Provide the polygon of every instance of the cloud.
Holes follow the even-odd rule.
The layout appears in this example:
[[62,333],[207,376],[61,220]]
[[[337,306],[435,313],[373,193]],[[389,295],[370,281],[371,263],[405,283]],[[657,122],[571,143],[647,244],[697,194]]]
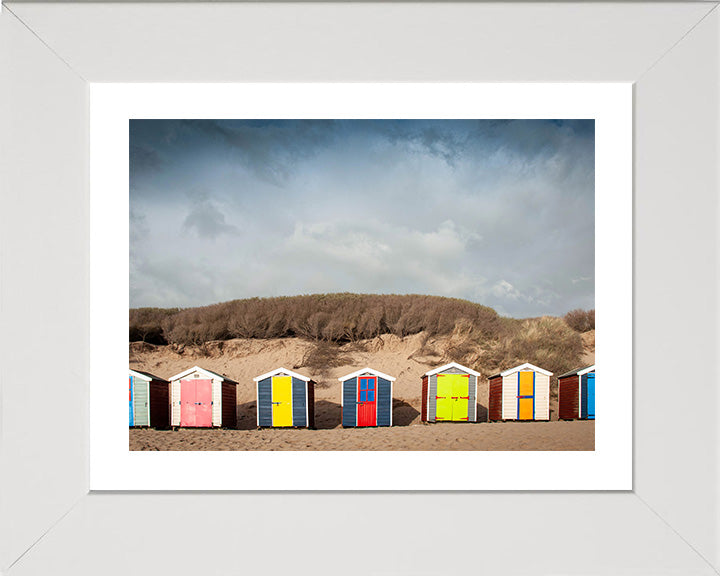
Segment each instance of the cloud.
[[131,171],[135,174],[158,169],[162,166],[163,162],[158,152],[154,149],[146,146],[135,144],[131,144],[130,149],[130,161]]
[[224,213],[220,211],[212,201],[208,199],[202,199],[194,205],[183,222],[183,229],[189,230],[195,232],[199,237],[209,239],[214,239],[224,234],[238,234],[239,231],[237,227],[226,222]]
[[312,154],[318,145],[328,142],[332,137],[334,130],[334,122],[290,121],[285,122],[265,121],[242,121],[244,122],[205,120],[184,120],[182,126],[191,138],[200,134],[216,142],[230,152],[241,163],[261,178],[276,185],[280,185],[288,180],[297,161]]
[[520,292],[510,283],[505,280],[500,280],[493,285],[491,289],[493,295],[501,299],[518,300],[521,296]]
[[358,221],[346,220],[335,222],[297,223],[291,235],[275,250],[281,268],[289,274],[303,275],[306,279],[303,284],[305,292],[350,291],[384,293],[430,292],[436,294],[461,297],[485,280],[466,269],[464,262],[469,247],[481,239],[476,233],[465,229],[448,220],[439,223],[435,229],[425,231],[389,226],[381,220],[363,219]]
[[419,261],[429,268],[442,262],[460,260],[471,242],[477,242],[481,237],[474,232],[461,229],[450,220],[442,221],[435,230],[424,231],[389,226],[378,220],[345,220],[339,222],[297,223],[283,250],[292,258],[302,257],[307,263],[317,262],[325,258],[332,260],[336,265],[357,266],[372,270],[386,269],[395,271],[409,262]]
[[[467,298],[516,316],[563,314],[573,308],[594,308],[594,126],[592,122],[538,121],[156,121],[131,128],[131,144],[161,162],[137,174],[131,189],[131,305],[190,306],[235,298],[340,291],[387,293],[422,293]],[[184,261],[193,272],[179,278],[172,271]]]

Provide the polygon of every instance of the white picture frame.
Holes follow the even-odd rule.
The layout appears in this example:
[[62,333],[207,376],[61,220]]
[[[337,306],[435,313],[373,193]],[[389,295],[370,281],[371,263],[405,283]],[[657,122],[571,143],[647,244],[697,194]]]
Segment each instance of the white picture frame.
[[[129,572],[139,563],[147,570],[226,573],[239,565],[246,571],[265,569],[271,557],[274,571],[331,572],[344,562],[343,536],[368,529],[377,535],[377,574],[442,573],[447,567],[438,555],[427,553],[423,537],[438,511],[463,509],[454,531],[441,523],[433,546],[467,545],[470,551],[453,570],[486,569],[504,573],[653,574],[715,574],[720,565],[717,410],[720,406],[714,361],[717,351],[717,264],[718,34],[720,19],[715,2],[653,4],[357,4],[6,4],[0,17],[0,80],[12,89],[2,92],[1,162],[3,215],[1,269],[2,486],[0,524],[0,571],[10,574]],[[634,83],[635,127],[634,483],[632,491],[617,493],[234,493],[196,494],[88,493],[88,128],[88,83],[142,81],[241,81],[609,81]],[[213,558],[164,553],[186,525],[213,528],[193,532],[196,546],[212,546]],[[153,543],[127,555],[127,535],[144,515]],[[519,554],[508,538],[517,532],[518,516],[534,535]],[[702,379],[687,379],[687,394],[677,394],[679,381],[694,367],[702,367]],[[275,554],[269,535],[287,542],[287,554]],[[37,353],[38,330],[53,344]],[[352,562],[344,573],[365,573],[366,566]],[[282,513],[299,523],[274,521]],[[553,554],[562,541],[563,557]]]

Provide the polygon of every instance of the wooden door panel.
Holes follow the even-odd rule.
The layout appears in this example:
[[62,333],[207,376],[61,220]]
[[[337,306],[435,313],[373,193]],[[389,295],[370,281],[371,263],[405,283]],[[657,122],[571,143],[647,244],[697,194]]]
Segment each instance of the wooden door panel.
[[450,421],[453,417],[453,402],[452,398],[453,394],[453,385],[452,380],[447,377],[448,375],[442,374],[437,375],[436,410],[436,420],[441,421]]
[[133,402],[133,393],[132,389],[133,385],[133,378],[129,376],[129,427],[134,425]]
[[212,381],[208,379],[199,380],[195,380],[196,389],[195,396],[195,426],[200,427],[212,427]]
[[358,411],[358,419],[357,426],[376,426],[377,418],[377,395],[376,378],[372,377],[361,377],[358,381],[358,397],[357,401]]
[[595,373],[588,373],[587,376],[587,419],[595,419]]
[[531,371],[521,371],[518,375],[518,420],[534,420],[534,403],[535,373]]
[[133,393],[133,418],[135,426],[145,426],[149,425],[149,386],[147,382],[139,379],[134,382]]
[[194,380],[181,380],[181,419],[180,424],[181,426],[194,427],[196,420],[196,388]]
[[523,420],[531,420],[534,418],[533,411],[533,398],[519,398],[519,410],[518,419]]
[[455,421],[468,421],[469,387],[469,378],[467,375],[458,374],[452,375],[451,379],[453,390],[452,398],[453,402],[453,415],[452,419]]
[[292,406],[292,378],[289,376],[275,376],[272,380],[273,427],[285,427],[293,425]]
[[534,372],[519,372],[519,389],[518,396],[534,396]]

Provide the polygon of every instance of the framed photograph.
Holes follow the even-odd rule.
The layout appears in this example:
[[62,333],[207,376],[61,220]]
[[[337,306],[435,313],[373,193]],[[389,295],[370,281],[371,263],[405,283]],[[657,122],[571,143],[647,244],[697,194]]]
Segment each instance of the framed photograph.
[[[276,571],[318,572],[306,548],[322,537],[328,566],[344,562],[343,536],[373,530],[380,542],[373,557],[378,573],[440,573],[446,565],[440,554],[398,552],[397,542],[417,543],[434,518],[450,511],[455,530],[439,531],[436,546],[467,544],[478,553],[456,561],[453,570],[469,570],[478,565],[507,572],[627,574],[715,574],[719,565],[717,448],[716,331],[716,219],[718,123],[717,65],[718,17],[715,3],[374,5],[370,4],[35,4],[6,4],[0,17],[3,91],[2,213],[13,214],[2,227],[2,348],[7,354],[2,366],[3,481],[0,571],[11,574],[95,573],[109,555],[118,559],[112,569],[125,574],[139,561],[148,568],[225,573],[237,565],[238,541],[248,553],[243,569],[262,569],[271,553]],[[546,452],[328,452],[324,451],[144,452],[128,450],[125,407],[114,410],[113,388],[102,380],[127,369],[129,119],[596,119],[596,183],[598,352],[610,393],[596,397],[608,420],[597,419],[594,451]],[[159,554],[155,546],[125,556],[121,535],[134,528],[140,514],[153,518],[155,543],[169,546],[180,525],[213,525],[193,541],[219,551],[213,560]],[[517,530],[518,516],[532,533],[519,556],[506,542]],[[266,536],[287,534],[288,554],[277,556]],[[298,537],[291,517],[314,529]],[[614,551],[612,557],[597,557],[598,544]],[[380,509],[388,509],[386,522],[377,522]]]
[[[123,383],[128,362],[124,348],[101,344],[91,347],[91,489],[544,489],[631,489],[631,252],[631,85],[366,84],[126,85],[102,84],[91,90],[91,219],[96,223],[91,238],[91,339],[100,342],[104,333],[124,334],[130,295],[169,308],[161,294],[180,293],[194,281],[182,272],[165,284],[172,268],[215,279],[210,289],[205,280],[190,290],[201,301],[225,289],[251,297],[334,292],[449,294],[512,307],[519,299],[530,310],[551,310],[538,302],[563,289],[569,294],[583,294],[605,320],[598,330],[601,372],[627,375],[613,380],[611,405],[601,393],[597,407],[608,416],[593,421],[547,422],[550,372],[531,363],[527,394],[490,422],[452,424],[454,442],[442,454],[443,425],[420,422],[364,431],[380,450],[358,454],[360,444],[332,419],[340,383],[308,373],[318,380],[313,401],[298,400],[305,413],[295,426],[323,429],[296,434],[301,443],[281,452],[263,453],[291,441],[291,430],[254,430],[280,424],[254,420],[262,404],[253,404],[256,377],[290,361],[290,377],[300,382],[305,353],[293,355],[287,346],[304,344],[297,339],[261,340],[286,350],[277,360],[262,360],[259,350],[230,365],[231,353],[192,355],[192,340],[179,340],[183,353],[167,374],[149,360],[132,365],[173,382],[173,426],[194,428],[203,424],[194,418],[187,422],[179,389],[187,380],[174,376],[205,362],[200,381],[208,377],[208,426],[214,407],[229,420],[211,388],[220,370],[233,382],[246,430],[210,430],[192,436],[209,445],[212,457],[192,449],[168,453],[161,444],[149,453],[127,449],[125,388],[106,386],[108,369]],[[492,270],[492,259],[501,258],[512,275],[526,259],[506,243],[518,242],[565,279],[552,283],[552,274],[516,280],[545,289],[526,297]],[[406,360],[406,374],[395,381],[393,361],[364,351],[362,359],[383,369],[396,398],[409,404],[420,395],[422,374],[433,370],[417,360]],[[466,286],[447,293],[433,283],[425,285],[412,271],[419,261],[436,270],[449,260],[466,278]],[[383,289],[379,267],[371,279],[340,280],[384,247],[394,289]],[[319,477],[287,474],[309,445]],[[474,448],[473,441],[492,426],[494,435],[508,440],[499,450]],[[526,221],[532,241],[514,233],[505,240],[497,221]],[[551,350],[557,339],[581,338],[552,326],[535,346]],[[174,443],[191,431],[142,431],[143,436]],[[494,369],[498,373],[531,360],[539,364],[530,339],[522,357]],[[593,221],[565,240],[560,225],[583,216]],[[550,431],[559,425],[570,449],[557,451]],[[544,357],[558,374],[578,367],[567,363],[558,371],[555,356]],[[550,221],[532,227],[542,203]],[[418,138],[434,138],[435,161]],[[465,216],[441,207],[453,203],[465,204]],[[249,465],[267,471],[261,477],[241,474]],[[196,457],[203,458],[203,475],[191,475]],[[470,474],[446,477],[447,468],[469,469]],[[363,462],[351,476],[343,472],[357,457]],[[424,189],[427,203],[438,202],[435,208],[424,207],[417,196]],[[596,427],[596,445],[580,443]],[[226,340],[228,345],[253,345],[253,339]],[[248,139],[261,143],[259,159],[248,145]],[[494,237],[472,254],[483,233]],[[147,156],[165,163],[147,171]],[[352,374],[352,365],[346,360],[337,374]],[[191,212],[178,219],[171,215],[184,211],[190,198]],[[431,418],[445,415],[441,399]],[[319,426],[307,422],[308,403]],[[194,394],[191,408],[194,417],[201,394]],[[550,150],[546,159],[526,149]],[[520,424],[501,421],[516,418],[537,420]],[[418,449],[396,451],[397,441]],[[352,228],[355,217],[364,219],[364,228]],[[362,232],[371,226],[379,244]],[[463,402],[465,419],[474,402]],[[486,377],[495,373],[479,360]],[[115,215],[130,213],[130,225]],[[551,226],[553,242],[541,236]],[[591,261],[588,268],[576,261],[584,256]],[[486,393],[476,403],[487,410]],[[439,357],[438,367],[456,358]],[[465,317],[449,311],[453,323]],[[499,138],[504,145],[486,152]],[[482,344],[465,343],[475,352]],[[422,250],[423,234],[431,248]]]

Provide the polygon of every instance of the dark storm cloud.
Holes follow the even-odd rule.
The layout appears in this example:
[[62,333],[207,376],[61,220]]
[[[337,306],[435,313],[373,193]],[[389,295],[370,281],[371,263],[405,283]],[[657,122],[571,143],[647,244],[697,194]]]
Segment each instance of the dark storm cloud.
[[235,121],[187,120],[182,122],[187,131],[202,134],[215,141],[221,147],[227,147],[228,151],[237,153],[236,158],[259,176],[275,184],[281,184],[286,181],[292,172],[295,163],[302,158],[312,154],[317,145],[327,142],[333,135],[333,122],[294,121],[282,122],[265,121],[261,122]]
[[[131,121],[131,145],[141,151],[131,158],[131,229],[143,221],[149,230],[140,238],[131,232],[131,254],[138,264],[131,268],[131,305],[186,306],[241,297],[340,291],[388,293],[421,292],[465,298],[496,307],[500,312],[516,316],[532,316],[594,306],[594,122],[554,120],[462,121],[423,120],[329,121]],[[182,261],[193,274],[179,278]]]
[[151,148],[142,145],[132,144],[130,147],[130,166],[134,173],[141,173],[150,170],[157,169],[161,166],[162,162],[160,157],[157,151]]
[[196,232],[199,237],[214,239],[223,234],[237,234],[238,230],[236,226],[227,223],[225,215],[212,201],[207,198],[202,198],[196,202],[183,222],[183,229],[190,230]]

